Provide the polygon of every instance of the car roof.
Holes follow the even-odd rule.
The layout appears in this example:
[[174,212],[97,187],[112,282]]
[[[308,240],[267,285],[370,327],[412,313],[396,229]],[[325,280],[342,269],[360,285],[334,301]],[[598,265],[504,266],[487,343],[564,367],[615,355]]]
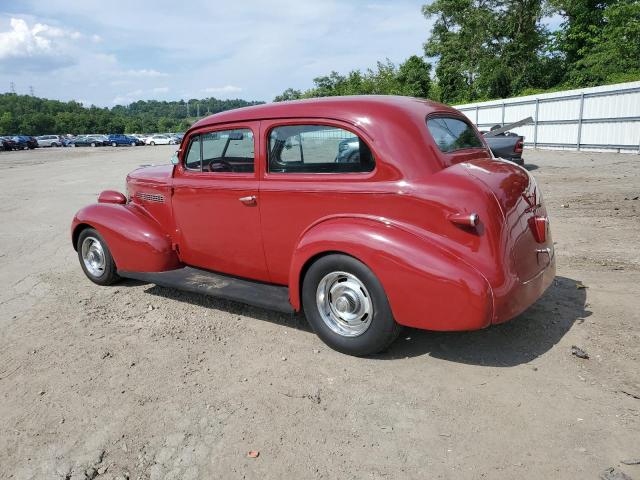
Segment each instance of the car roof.
[[412,97],[385,95],[362,95],[358,96],[328,97],[272,103],[239,108],[218,113],[202,119],[194,124],[192,129],[214,124],[266,119],[308,117],[329,118],[357,123],[360,117],[401,111],[414,114],[418,113],[423,117],[434,112],[448,111],[452,113],[458,113],[454,109],[431,101]]
[[[235,109],[212,115],[197,122],[189,129],[188,134],[206,127],[251,121],[287,119],[326,119],[343,122],[351,125],[353,132],[368,139],[376,157],[377,170],[386,169],[391,177],[401,171],[405,177],[413,175],[417,176],[435,172],[450,165],[451,160],[439,151],[427,129],[426,120],[427,116],[434,114],[451,116],[470,123],[468,119],[456,109],[431,101],[412,97],[379,95],[363,95],[361,96],[329,97],[272,103]],[[181,142],[189,141],[187,134]],[[403,152],[402,156],[395,153]]]

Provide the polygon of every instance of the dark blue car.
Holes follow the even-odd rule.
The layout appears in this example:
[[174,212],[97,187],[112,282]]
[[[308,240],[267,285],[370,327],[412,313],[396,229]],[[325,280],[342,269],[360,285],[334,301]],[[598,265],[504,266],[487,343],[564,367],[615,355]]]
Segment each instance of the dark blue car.
[[34,149],[38,147],[38,143],[36,139],[30,136],[19,135],[12,137],[13,142],[15,142],[15,149]]
[[121,145],[127,145],[134,146],[138,145],[138,141],[134,138],[123,134],[113,134],[108,136],[108,144],[114,147]]

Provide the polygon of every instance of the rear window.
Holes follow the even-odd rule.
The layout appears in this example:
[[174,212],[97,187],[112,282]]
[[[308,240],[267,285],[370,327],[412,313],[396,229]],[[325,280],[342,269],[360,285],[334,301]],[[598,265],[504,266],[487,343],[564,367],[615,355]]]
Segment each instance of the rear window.
[[462,120],[451,117],[433,117],[427,119],[427,127],[435,142],[439,149],[446,154],[457,150],[473,148],[484,148],[484,145],[477,135],[475,131],[469,124]]

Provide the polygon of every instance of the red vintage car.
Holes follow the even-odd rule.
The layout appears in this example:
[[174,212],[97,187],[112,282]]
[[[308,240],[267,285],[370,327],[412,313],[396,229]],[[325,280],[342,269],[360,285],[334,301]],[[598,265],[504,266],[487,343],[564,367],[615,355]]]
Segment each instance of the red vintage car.
[[442,331],[481,329],[513,318],[535,302],[552,282],[555,274],[554,250],[541,193],[532,175],[513,163],[495,159],[474,126],[460,112],[440,104],[413,98],[386,96],[356,96],[295,101],[256,106],[215,114],[196,123],[186,134],[171,165],[144,167],[127,175],[127,195],[109,190],[101,193],[96,204],[85,207],[74,217],[70,234],[84,272],[96,284],[109,285],[125,277],[288,312],[302,310],[319,338],[338,351],[363,356],[388,348],[403,326]]

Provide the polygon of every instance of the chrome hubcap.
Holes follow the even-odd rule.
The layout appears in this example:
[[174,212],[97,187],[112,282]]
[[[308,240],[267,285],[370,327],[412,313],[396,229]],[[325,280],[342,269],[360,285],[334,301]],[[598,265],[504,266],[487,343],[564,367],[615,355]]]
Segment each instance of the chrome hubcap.
[[106,261],[104,251],[102,246],[98,239],[94,237],[88,237],[83,240],[81,249],[81,253],[84,264],[88,272],[95,277],[101,277],[105,270]]
[[317,289],[316,297],[317,307],[324,322],[333,332],[346,337],[355,337],[361,335],[369,328],[373,315],[373,306],[370,295],[362,282],[355,276],[346,272],[333,272],[326,275],[320,282]]

